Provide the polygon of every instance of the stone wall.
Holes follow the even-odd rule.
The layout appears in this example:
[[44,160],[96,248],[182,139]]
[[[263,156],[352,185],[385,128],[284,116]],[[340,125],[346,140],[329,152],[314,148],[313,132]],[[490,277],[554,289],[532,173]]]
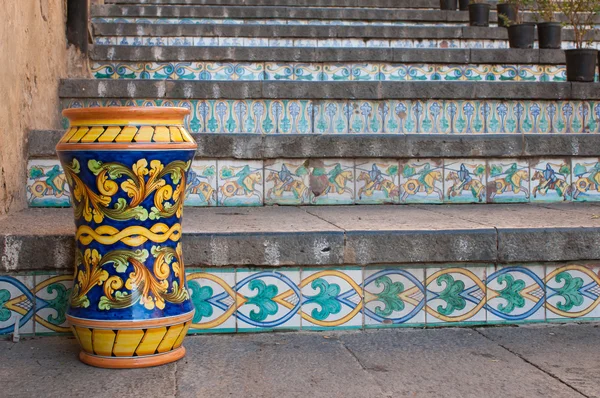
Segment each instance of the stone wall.
[[87,64],[74,48],[68,48],[65,33],[66,11],[66,0],[12,0],[0,2],[0,13],[2,20],[0,27],[0,96],[2,103],[0,110],[0,187],[0,214],[16,211],[25,207],[26,149],[28,130],[35,129],[59,128],[59,112],[58,86],[60,78],[71,76],[85,76]]

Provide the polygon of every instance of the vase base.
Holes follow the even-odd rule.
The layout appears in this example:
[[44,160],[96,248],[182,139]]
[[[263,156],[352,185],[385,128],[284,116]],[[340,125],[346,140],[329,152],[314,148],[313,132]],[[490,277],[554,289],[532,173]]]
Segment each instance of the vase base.
[[119,358],[113,357],[107,357],[94,355],[81,351],[79,355],[79,358],[82,362],[95,367],[118,369],[143,368],[163,365],[166,364],[177,361],[185,356],[186,352],[185,347],[181,346],[179,348],[162,354],[138,357]]

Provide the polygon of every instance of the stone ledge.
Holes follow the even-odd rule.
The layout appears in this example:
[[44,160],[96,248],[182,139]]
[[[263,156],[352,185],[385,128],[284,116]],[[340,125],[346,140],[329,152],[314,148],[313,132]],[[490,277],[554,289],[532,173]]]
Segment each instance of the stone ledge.
[[600,98],[599,83],[586,83],[580,84],[565,82],[471,82],[467,81],[449,82],[437,81],[379,82],[375,81],[323,82],[303,82],[291,81],[285,82],[263,81],[162,81],[90,79],[66,79],[61,81],[59,92],[60,98],[112,98],[129,99],[140,98],[161,99],[165,98],[180,99],[336,99],[344,100],[355,99],[373,100],[396,99],[449,99],[480,100],[484,99],[555,100],[577,99],[594,100]]
[[[183,238],[186,267],[244,265],[278,267],[305,265],[378,265],[390,263],[446,263],[454,262],[495,263],[600,260],[600,220],[591,217],[600,211],[600,205],[581,204],[545,205],[480,205],[380,206],[221,208],[186,208]],[[74,235],[71,209],[29,209],[0,218],[0,248],[1,270],[6,272],[49,269],[70,269],[73,263]]]
[[[93,28],[95,36],[185,37],[189,36],[200,37],[240,37],[291,38],[311,38],[322,39],[333,38],[388,39],[461,39],[484,40],[508,40],[506,28],[491,27],[447,26],[381,26],[374,25],[360,26],[345,26],[331,25],[327,26],[305,25],[247,25],[213,24],[208,25],[194,24],[147,24],[125,23],[94,23]],[[565,29],[562,34],[563,41],[574,41],[573,30]],[[596,30],[593,36],[594,41],[600,40],[600,31]]]
[[[499,134],[477,135],[390,134],[300,135],[214,134],[192,134],[199,145],[196,155],[197,159],[217,159],[222,158],[247,159],[308,158],[429,158],[496,157],[565,156],[597,156],[600,145],[600,134]],[[55,147],[64,132],[60,130],[33,130],[29,135],[28,154],[30,158],[56,158]]]
[[249,6],[274,6],[297,7],[353,7],[386,8],[421,8],[430,9],[439,7],[439,0],[369,0],[366,5],[364,0],[105,0],[105,4],[128,4],[132,5],[137,4],[174,5],[211,5],[234,6],[242,5]]
[[263,47],[234,47],[132,46],[94,45],[90,54],[91,58],[98,61],[198,61],[265,62],[370,62],[428,63],[445,64],[565,64],[565,56],[563,50],[513,49],[412,49],[378,48],[319,48]]

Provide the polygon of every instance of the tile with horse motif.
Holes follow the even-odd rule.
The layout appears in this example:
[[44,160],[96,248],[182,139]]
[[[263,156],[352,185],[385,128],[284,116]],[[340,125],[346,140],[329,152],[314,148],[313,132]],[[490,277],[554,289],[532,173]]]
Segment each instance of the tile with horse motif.
[[572,182],[572,193],[573,201],[582,202],[591,202],[600,201],[600,158],[572,158]]
[[188,181],[185,193],[185,206],[196,207],[217,206],[217,167],[216,160],[194,160],[188,174]]
[[342,329],[355,329],[362,328],[363,322],[362,310],[363,304],[363,270],[359,268],[329,269],[316,269],[306,268],[301,271],[302,280],[300,284],[302,295],[302,329],[313,330]]
[[431,64],[386,64],[380,64],[380,80],[393,81],[422,81],[433,80],[435,73],[435,65]]
[[424,267],[386,267],[384,268],[366,268],[364,283],[364,308],[365,328],[377,328],[411,326],[425,326],[425,302]]
[[263,206],[263,165],[262,161],[238,160],[217,160],[218,178],[218,206]]
[[68,306],[68,302],[73,284],[73,276],[71,273],[67,274],[45,273],[35,274],[35,288],[31,290],[35,297],[35,335],[62,333],[71,333],[66,318],[66,311]]
[[300,159],[280,159],[276,160],[265,160],[264,168],[265,178],[265,196],[264,200],[267,205],[273,204],[284,205],[303,205],[310,204],[309,176],[308,161]]
[[322,78],[321,73],[322,75],[323,65],[318,63],[294,63],[293,66],[293,70],[294,80],[301,81],[320,81]]
[[526,267],[519,265],[504,267],[489,267],[487,279],[487,302],[486,306],[488,323],[511,323],[537,321],[544,321],[546,316],[545,309],[545,265],[530,265]]
[[488,161],[487,194],[488,202],[493,203],[516,203],[529,202],[530,191],[529,172],[529,165],[527,160],[509,159],[494,159]]
[[385,115],[389,114],[389,101],[364,101],[349,101],[349,128],[351,133],[365,134],[378,133],[383,133],[385,128],[384,119]]
[[203,75],[204,79],[202,80],[220,80],[224,81],[245,80],[263,80],[264,67],[264,63],[259,62],[243,63],[211,62],[206,62]]
[[265,65],[264,80],[275,81],[285,81],[294,80],[294,68],[292,63],[286,63],[266,62]]
[[447,203],[484,203],[486,199],[486,163],[484,159],[447,159],[444,163],[444,184],[446,192],[444,200]]
[[57,159],[32,159],[28,161],[27,170],[27,179],[26,190],[27,200],[29,207],[70,207],[70,193],[65,174],[62,167]]
[[595,320],[600,319],[600,276],[600,266],[597,262],[587,264],[546,265],[546,320]]
[[0,335],[13,334],[18,322],[18,332],[22,334],[34,334],[34,328],[35,298],[31,291],[34,286],[34,276],[26,274],[13,274],[9,275],[0,275],[0,299],[2,303],[2,317],[0,317]]
[[235,291],[236,277],[234,269],[192,269],[186,269],[186,276],[190,298],[195,310],[194,316],[188,333],[192,334],[199,333],[215,333],[236,332],[236,312],[238,299],[238,295]]
[[343,134],[348,133],[348,103],[344,101],[324,100],[322,101],[315,101],[313,109],[314,131],[320,134]]
[[408,159],[400,161],[400,203],[443,203],[443,159]]
[[425,282],[427,302],[426,324],[430,326],[451,326],[458,323],[486,323],[486,312],[485,308],[486,300],[486,278],[488,267],[482,266],[475,266],[471,267],[459,266],[461,267],[426,268],[426,278]]
[[556,159],[537,159],[530,162],[531,193],[530,202],[557,202],[570,201],[572,188],[571,183],[571,159]]
[[398,164],[397,160],[387,159],[357,159],[355,162],[355,182],[356,192],[355,203],[360,204],[372,204],[397,203],[399,198],[398,173]]
[[310,169],[309,181],[311,193],[311,203],[318,205],[341,204],[350,204],[354,203],[354,194],[355,190],[354,181],[354,161],[343,159],[309,159],[309,171]]
[[301,321],[300,306],[300,270],[292,268],[283,270],[243,269],[236,269],[236,293],[238,298],[237,315],[237,330],[241,332],[263,331],[277,329],[300,329]]

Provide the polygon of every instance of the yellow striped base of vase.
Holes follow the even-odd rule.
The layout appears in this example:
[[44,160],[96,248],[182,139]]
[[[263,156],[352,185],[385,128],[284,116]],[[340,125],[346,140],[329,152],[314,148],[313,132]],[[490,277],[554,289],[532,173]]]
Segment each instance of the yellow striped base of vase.
[[84,363],[94,366],[109,368],[132,368],[156,366],[176,361],[185,355],[185,349],[181,346],[191,324],[193,313],[176,317],[137,322],[119,323],[119,324],[97,321],[68,317],[71,328],[82,349],[79,357]]

